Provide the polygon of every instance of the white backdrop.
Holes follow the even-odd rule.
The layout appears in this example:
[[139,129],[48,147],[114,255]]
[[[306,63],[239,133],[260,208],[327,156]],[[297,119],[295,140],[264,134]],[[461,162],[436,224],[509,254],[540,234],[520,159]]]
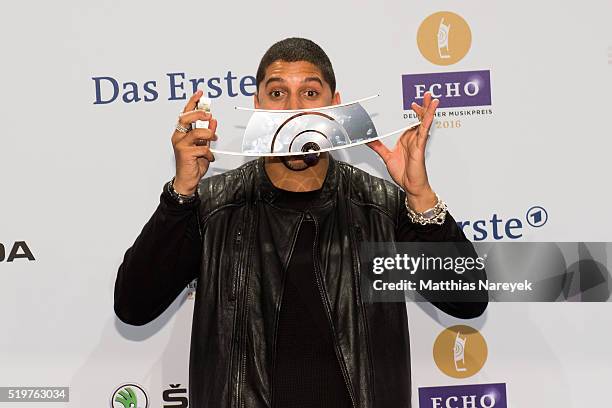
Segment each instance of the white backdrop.
[[[388,1],[377,2],[313,1],[304,4],[267,1],[238,3],[111,1],[15,2],[1,6],[0,29],[2,51],[0,115],[3,125],[0,147],[1,190],[0,241],[6,252],[0,264],[0,305],[3,312],[0,342],[0,386],[70,386],[70,407],[109,406],[112,392],[122,383],[137,382],[148,392],[152,408],[164,406],[161,393],[175,383],[186,389],[192,302],[185,291],[161,317],[145,327],[131,327],[120,322],[113,314],[113,285],[121,258],[157,205],[163,183],[172,177],[174,164],[170,140],[171,131],[184,100],[171,100],[170,73],[184,73],[185,93],[190,95],[189,78],[217,78],[221,95],[212,101],[221,136],[240,138],[243,124],[232,107],[252,105],[248,84],[264,51],[273,43],[288,36],[304,36],[322,45],[332,60],[343,102],[379,93],[384,104],[381,126],[388,131],[405,125],[401,75],[480,71],[490,71],[491,105],[440,109],[449,112],[485,110],[484,114],[458,117],[460,128],[442,116],[434,128],[428,150],[428,170],[433,187],[446,200],[457,221],[519,218],[521,241],[612,241],[612,214],[606,209],[612,197],[607,177],[612,171],[609,155],[612,78],[612,4],[608,1],[580,2]],[[419,387],[491,383],[506,383],[509,407],[583,407],[603,404],[612,376],[612,307],[610,303],[516,304],[491,304],[483,317],[466,322],[443,315],[427,304],[408,304],[413,362],[413,394],[416,407]],[[489,358],[480,373],[464,380],[445,376],[432,361],[432,346],[441,329],[463,323],[478,329],[488,342]],[[417,29],[427,17],[442,10],[459,14],[471,29],[471,47],[465,56],[451,65],[436,65],[422,56],[417,43]],[[389,179],[377,155],[364,146],[338,152],[334,156]],[[112,77],[118,84],[137,83],[141,102],[125,102],[123,89],[112,103],[94,103],[112,98],[108,79],[96,95],[96,77]],[[225,171],[245,162],[240,158],[218,155],[209,174]],[[526,222],[526,211],[540,205],[549,215],[545,224],[534,228]],[[10,250],[19,241],[24,241],[36,260],[21,257],[8,262]],[[230,91],[224,78],[230,71],[235,78]],[[40,407],[41,403],[20,403],[18,407]],[[487,240],[494,240],[489,222]]]

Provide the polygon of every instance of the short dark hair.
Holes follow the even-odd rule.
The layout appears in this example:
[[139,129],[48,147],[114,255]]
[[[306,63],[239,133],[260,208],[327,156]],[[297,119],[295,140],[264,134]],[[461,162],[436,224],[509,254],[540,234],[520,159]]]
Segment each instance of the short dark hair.
[[263,80],[267,69],[273,62],[280,60],[288,62],[306,61],[311,63],[317,67],[321,72],[325,81],[329,84],[333,95],[335,93],[336,83],[335,76],[330,59],[320,46],[310,40],[302,38],[292,37],[280,41],[272,45],[266,52],[262,58],[259,65],[256,76],[256,84],[257,90]]

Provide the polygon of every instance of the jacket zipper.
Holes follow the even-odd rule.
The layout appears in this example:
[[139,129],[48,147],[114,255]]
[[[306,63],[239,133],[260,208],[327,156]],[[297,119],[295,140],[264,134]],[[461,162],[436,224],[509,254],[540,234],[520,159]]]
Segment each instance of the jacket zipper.
[[[234,334],[231,340],[232,345],[236,343],[238,357],[237,362],[238,367],[234,390],[235,394],[235,398],[238,406],[244,406],[244,402],[241,397],[240,392],[244,375],[244,369],[246,361],[246,354],[243,350],[244,331],[243,328],[245,302],[236,301],[236,314],[237,322],[235,326]],[[238,250],[238,258],[236,268],[233,272],[233,280],[230,295],[230,300],[236,300],[242,274],[243,259],[246,253],[250,248],[248,241],[244,240],[244,245],[241,246],[243,239],[243,227],[240,226],[234,238],[234,244]],[[230,372],[230,376],[233,371],[233,366]]]
[[[244,291],[246,295],[236,300],[236,310],[235,314],[237,322],[231,341],[233,350],[235,342],[237,343],[238,360],[237,375],[235,387],[235,399],[237,407],[244,407],[245,402],[241,395],[242,383],[245,376],[246,366],[246,352],[244,344],[246,342],[245,329],[247,309],[249,302],[249,298],[248,283],[246,273],[242,273],[243,264],[242,260],[247,258],[247,254],[249,254],[253,245],[250,241],[254,234],[255,220],[251,210],[253,206],[247,205],[247,209],[246,213],[242,219],[235,238],[239,246],[243,239],[242,236],[245,235],[250,239],[245,239],[239,251],[239,260],[235,275],[235,279],[230,296],[236,299],[239,291],[242,275],[245,275]],[[230,383],[233,373],[233,356],[232,354],[230,372]],[[231,398],[227,402],[232,405]],[[238,337],[235,340],[234,336]]]
[[[365,338],[370,376],[369,374],[369,379],[371,394],[370,392],[372,406],[375,406],[373,389],[374,385],[373,372],[374,374],[373,365],[371,359],[371,354],[369,338],[369,330],[366,313],[361,298],[361,294],[359,294],[359,307],[361,310],[365,333]],[[361,287],[361,271],[359,258],[359,252],[357,246],[360,245],[363,240],[363,235],[361,227],[359,224],[354,224],[355,236],[355,245],[353,249],[354,269],[357,273],[357,278],[358,282],[357,285],[359,291]]]
[[241,248],[242,236],[242,231],[240,227],[239,228],[234,239],[234,253],[236,256],[234,267],[232,272],[232,276],[230,296],[230,300],[234,301],[237,295],[239,275],[242,264],[242,252]]
[[315,225],[315,237],[312,250],[315,270],[315,278],[321,299],[325,308],[328,319],[328,322],[332,336],[336,356],[341,368],[345,385],[351,400],[352,407],[356,408],[355,398],[353,394],[353,389],[350,385],[350,382],[348,378],[348,371],[341,356],[341,351],[335,335],[331,321],[331,315],[324,294],[319,275],[320,270],[319,264],[319,260],[316,249],[316,244],[318,240],[319,228],[315,218],[311,217]]
[[[241,337],[239,347],[240,364],[237,381],[237,397],[239,401],[239,406],[244,408],[245,404],[244,398],[242,398],[241,392],[244,379],[246,375],[246,335],[243,335],[246,331],[244,326],[246,325],[246,316],[248,312],[248,307],[250,303],[250,293],[248,290],[248,283],[246,273],[245,274],[245,279],[244,290],[246,295],[243,304],[243,311],[240,315],[240,323],[239,327],[241,331]],[[248,235],[249,239],[245,240],[245,244],[243,247],[241,259],[246,258],[247,254],[250,254],[251,248],[253,244],[250,238],[254,236],[254,229],[255,223],[252,217],[247,216],[246,219],[249,220]],[[242,274],[239,274],[238,278],[241,278]],[[241,267],[243,264],[241,261]]]
[[[242,321],[240,313],[240,302],[236,302],[235,320],[233,334],[231,341],[232,349],[237,348],[238,359],[237,363],[238,367],[238,373],[235,384],[235,397],[237,402],[240,396],[240,369],[241,347],[241,341],[240,343]],[[237,286],[236,280],[239,279],[239,271],[241,252],[243,251],[238,251],[238,260],[236,268],[232,273],[233,279],[230,295],[231,300],[235,299],[236,293],[234,288]],[[238,237],[242,234],[239,234],[234,237],[234,245],[236,246],[241,239]],[[233,365],[233,352],[232,355],[232,367],[230,370],[230,382],[234,368]]]
[[[229,297],[230,301],[235,301],[237,296],[238,289],[241,276],[242,259],[244,250],[240,245],[242,242],[242,228],[240,225],[234,238],[234,254],[237,254],[237,258],[235,262],[235,267],[232,273],[232,279]],[[238,348],[238,355],[239,363],[238,376],[236,380],[236,385],[235,389],[236,395],[236,399],[240,398],[240,383],[241,379],[240,372],[240,361],[242,354],[242,345],[239,339],[237,348]],[[241,339],[242,327],[242,320],[240,317],[240,305],[237,301],[236,308],[237,318],[238,322],[234,331],[234,335],[236,338]],[[232,347],[234,347],[234,337],[232,337]],[[230,370],[230,376],[232,371]]]

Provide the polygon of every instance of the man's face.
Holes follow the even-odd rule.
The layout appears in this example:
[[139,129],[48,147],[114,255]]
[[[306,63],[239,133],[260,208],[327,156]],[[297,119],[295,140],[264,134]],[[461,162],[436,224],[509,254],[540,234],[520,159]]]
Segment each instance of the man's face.
[[278,60],[268,66],[264,79],[259,85],[258,91],[254,98],[255,109],[279,109],[286,110],[316,108],[340,103],[340,96],[338,92],[332,93],[330,86],[323,78],[321,71],[312,63],[304,61],[289,62]]

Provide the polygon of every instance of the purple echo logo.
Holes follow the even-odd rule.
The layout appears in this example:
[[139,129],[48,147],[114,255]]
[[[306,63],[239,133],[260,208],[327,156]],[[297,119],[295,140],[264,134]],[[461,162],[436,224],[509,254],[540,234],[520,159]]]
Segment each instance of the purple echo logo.
[[419,388],[419,408],[507,408],[506,389],[506,384],[502,383],[495,383],[491,384],[482,384],[451,386],[429,387]]
[[404,110],[410,110],[412,101],[421,105],[425,92],[430,91],[433,97],[440,100],[439,108],[482,106],[491,105],[490,71],[486,70],[481,70],[477,71],[455,72],[438,73],[416,74],[406,74],[402,75],[403,98],[403,104]]

